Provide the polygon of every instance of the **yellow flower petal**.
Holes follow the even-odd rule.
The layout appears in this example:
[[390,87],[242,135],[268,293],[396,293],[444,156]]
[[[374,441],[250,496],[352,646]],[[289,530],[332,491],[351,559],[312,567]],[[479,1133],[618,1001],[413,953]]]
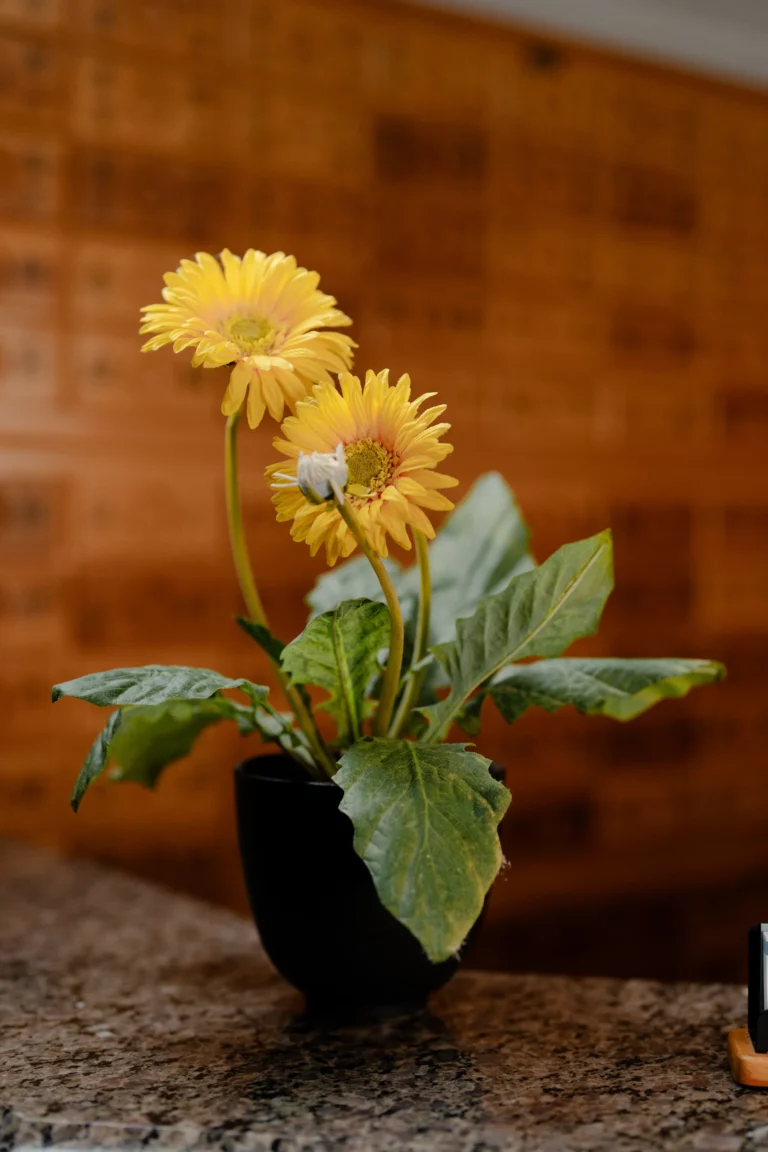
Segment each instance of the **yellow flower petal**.
[[248,367],[242,363],[237,363],[232,371],[228,387],[223,400],[221,409],[224,416],[230,416],[239,410],[245,397],[249,382],[252,374]]
[[425,488],[443,488],[456,487],[459,483],[458,479],[442,474],[428,470],[414,470],[409,473],[410,477]]
[[440,511],[450,510],[453,506],[452,502],[438,492],[427,488],[413,480],[412,476],[406,474],[400,478],[398,484],[400,491],[414,503],[422,507]]
[[430,539],[434,538],[435,534],[434,528],[425,514],[420,507],[411,502],[408,511],[408,518],[412,526],[420,530]]
[[280,388],[279,385],[272,372],[268,371],[264,371],[259,374],[264,396],[269,414],[276,420],[280,420],[283,414],[285,403],[284,394]]
[[258,376],[253,378],[248,393],[247,414],[248,424],[251,429],[256,428],[260,423],[263,417],[265,409],[265,402],[260,381]]

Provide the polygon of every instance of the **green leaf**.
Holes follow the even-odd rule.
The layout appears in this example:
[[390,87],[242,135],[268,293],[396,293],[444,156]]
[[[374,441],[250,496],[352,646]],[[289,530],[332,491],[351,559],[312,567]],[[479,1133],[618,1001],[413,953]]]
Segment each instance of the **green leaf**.
[[562,547],[540,567],[513,578],[502,592],[483,598],[472,618],[456,620],[457,640],[434,647],[432,651],[447,675],[451,690],[445,700],[421,709],[430,722],[425,738],[431,742],[441,737],[468,698],[491,676],[507,663],[529,657],[558,655],[579,637],[591,634],[596,630],[604,605],[613,585],[611,534],[608,530],[594,537]]
[[475,738],[481,733],[481,718],[482,708],[486,698],[486,691],[482,689],[477,693],[466,700],[455,716],[455,722],[460,729],[470,737]]
[[110,742],[114,737],[121,723],[121,709],[111,714],[105,726],[96,738],[83,764],[74,786],[70,801],[73,811],[77,812],[84,794],[90,785],[104,770],[108,762],[108,753]]
[[100,706],[138,704],[159,705],[170,699],[206,699],[223,689],[242,689],[255,703],[266,698],[269,689],[244,679],[231,679],[211,670],[176,666],[149,665],[144,667],[115,669],[86,675],[54,686],[51,694],[54,702],[65,696],[77,698]]
[[236,624],[259,645],[272,660],[279,664],[285,644],[272,635],[268,628],[244,617],[236,616]]
[[378,669],[377,655],[389,642],[390,628],[389,611],[385,605],[370,600],[359,599],[344,602],[334,609],[312,619],[302,634],[284,649],[281,666],[296,684],[314,684],[327,690],[331,697],[320,705],[333,716],[341,744],[346,744],[359,737],[364,716],[364,701],[366,688]]
[[223,696],[217,695],[207,700],[171,699],[155,705],[128,705],[116,710],[95,742],[84,764],[73,791],[72,806],[76,812],[88,786],[111,761],[117,766],[110,777],[117,782],[134,781],[153,788],[165,767],[188,754],[201,731],[224,720],[235,720],[242,736],[259,732],[265,742],[276,743],[300,763],[312,765],[312,756],[303,734],[292,727],[292,717],[278,713],[267,703],[245,706]]
[[125,707],[121,711],[121,722],[109,745],[109,757],[117,765],[111,778],[121,781],[134,781],[151,788],[155,786],[162,770],[169,764],[187,755],[200,734],[205,728],[230,718],[227,700],[222,697],[209,700],[190,700],[172,699],[158,705]]
[[496,828],[510,801],[509,792],[489,776],[490,761],[460,745],[429,746],[404,740],[363,739],[344,752],[335,780],[345,792],[340,807],[354,823],[354,848],[369,869],[382,904],[417,937],[431,960],[437,963],[457,953],[482,909],[485,896],[503,860]]
[[[429,548],[432,583],[432,603],[430,623],[430,645],[444,643],[456,637],[456,619],[472,615],[483,597],[498,592],[508,584],[511,578],[536,566],[528,550],[530,536],[512,492],[498,472],[481,476],[445,522]],[[405,590],[415,598],[418,594],[418,575],[416,569],[409,569],[407,576],[409,583]]]
[[724,666],[714,661],[679,659],[552,659],[526,665],[517,665],[502,670],[491,683],[489,692],[505,720],[512,723],[531,706],[537,706],[551,712],[569,703],[583,714],[602,714],[621,721],[631,720],[663,699],[685,696],[692,688],[719,680],[726,674]]

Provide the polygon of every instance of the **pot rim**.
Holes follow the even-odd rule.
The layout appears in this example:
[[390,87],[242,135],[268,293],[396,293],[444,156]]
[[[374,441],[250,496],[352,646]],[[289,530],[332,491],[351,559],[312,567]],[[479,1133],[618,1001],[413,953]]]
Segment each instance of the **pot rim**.
[[332,780],[317,780],[309,778],[302,780],[291,780],[249,770],[250,766],[254,765],[261,761],[278,759],[293,763],[289,754],[277,752],[251,756],[238,762],[234,767],[233,772],[242,778],[253,779],[272,784],[277,784],[290,787],[300,787],[313,786],[325,788],[336,788],[340,787]]
[[[269,775],[262,772],[249,772],[249,766],[256,764],[260,761],[274,760],[276,759],[294,763],[289,754],[280,752],[270,753],[265,753],[248,757],[240,761],[234,766],[233,773],[241,778],[256,779],[269,783],[297,787],[312,786],[326,788],[340,788],[333,780],[317,780],[309,778],[302,780],[291,780]],[[506,786],[506,769],[494,761],[490,762],[489,770],[494,779]]]

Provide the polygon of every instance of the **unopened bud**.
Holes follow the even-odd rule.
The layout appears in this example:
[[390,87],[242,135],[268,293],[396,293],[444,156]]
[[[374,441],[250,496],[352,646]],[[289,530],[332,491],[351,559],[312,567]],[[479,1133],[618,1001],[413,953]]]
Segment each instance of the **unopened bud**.
[[272,483],[273,488],[298,487],[304,496],[313,503],[320,504],[334,497],[341,505],[344,501],[344,492],[348,479],[348,469],[343,445],[338,443],[335,453],[314,452],[310,453],[301,452],[298,458],[296,479],[284,473],[276,473],[274,478],[286,482],[281,484]]

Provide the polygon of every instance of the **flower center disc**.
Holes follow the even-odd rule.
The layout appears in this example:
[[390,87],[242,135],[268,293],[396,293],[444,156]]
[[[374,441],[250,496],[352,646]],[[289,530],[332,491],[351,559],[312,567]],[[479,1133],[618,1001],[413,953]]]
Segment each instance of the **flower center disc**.
[[256,352],[264,350],[272,341],[276,333],[276,328],[266,317],[244,318],[235,318],[229,325],[229,336],[244,350]]
[[370,490],[380,491],[384,489],[391,478],[394,468],[394,456],[381,443],[370,438],[366,438],[345,447],[345,456],[348,468],[348,484],[357,485]]

